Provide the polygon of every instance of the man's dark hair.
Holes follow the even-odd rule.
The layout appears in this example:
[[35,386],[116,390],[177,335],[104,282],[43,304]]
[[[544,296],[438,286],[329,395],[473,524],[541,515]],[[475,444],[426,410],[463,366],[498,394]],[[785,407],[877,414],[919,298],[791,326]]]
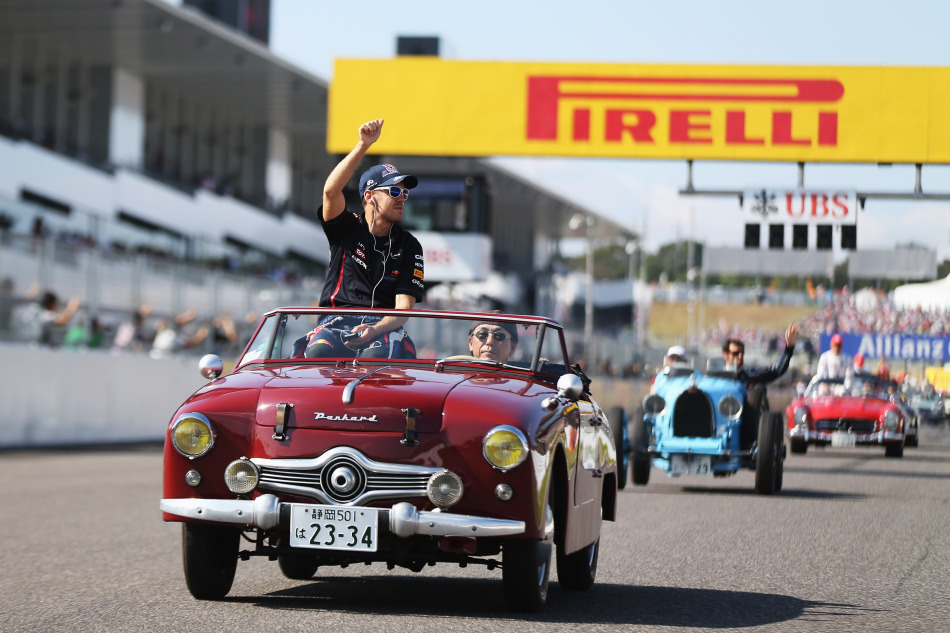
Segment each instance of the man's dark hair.
[[[494,325],[505,329],[511,336],[513,344],[518,342],[517,324],[508,322],[499,322],[487,320],[478,320],[471,323],[469,330],[469,336],[471,337],[475,329],[480,325]],[[504,314],[501,310],[492,310],[487,314]]]
[[737,339],[732,338],[728,338],[723,344],[722,348],[722,352],[730,352],[729,348],[733,345],[739,346],[740,351],[744,351],[744,343]]

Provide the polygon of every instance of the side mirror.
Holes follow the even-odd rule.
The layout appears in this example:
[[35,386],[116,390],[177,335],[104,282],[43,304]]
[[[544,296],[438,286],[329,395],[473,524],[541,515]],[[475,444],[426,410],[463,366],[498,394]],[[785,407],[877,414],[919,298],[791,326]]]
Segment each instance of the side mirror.
[[223,371],[223,362],[216,354],[207,354],[200,359],[199,364],[199,371],[202,376],[209,380],[215,379],[221,375]]
[[583,384],[581,378],[572,373],[562,375],[558,380],[557,385],[559,397],[566,398],[572,400],[577,400],[583,392]]

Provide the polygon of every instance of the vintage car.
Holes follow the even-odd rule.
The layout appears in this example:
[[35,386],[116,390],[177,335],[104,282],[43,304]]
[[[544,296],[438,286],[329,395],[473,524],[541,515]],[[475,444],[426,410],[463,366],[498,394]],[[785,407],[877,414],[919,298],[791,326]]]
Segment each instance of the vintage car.
[[[231,373],[223,376],[221,360],[209,355],[201,360],[202,373],[213,380],[190,396],[170,418],[164,452],[163,520],[182,522],[184,573],[189,591],[198,599],[220,599],[231,590],[237,562],[255,555],[275,559],[286,578],[311,579],[320,567],[379,562],[418,571],[440,562],[501,568],[501,593],[511,610],[534,611],[546,603],[551,561],[555,560],[561,589],[586,590],[595,581],[602,521],[615,519],[617,472],[612,426],[589,392],[589,380],[577,366],[572,368],[562,326],[543,317],[413,310],[347,310],[312,308],[283,308],[267,313]],[[363,320],[397,315],[408,318],[397,344],[385,350],[318,348],[333,336],[342,338]],[[488,361],[470,354],[473,337],[515,349],[509,358]]]
[[761,385],[748,390],[736,380],[734,372],[721,370],[701,372],[685,364],[673,364],[657,376],[651,393],[644,398],[641,409],[632,419],[629,433],[631,478],[635,485],[648,485],[652,466],[664,471],[671,477],[690,474],[722,477],[735,474],[741,469],[755,470],[755,489],[758,494],[769,495],[782,489],[784,457],[784,427],[781,415],[770,413],[765,389]]
[[915,412],[919,420],[928,425],[935,426],[943,425],[950,417],[947,412],[944,398],[934,390],[930,389],[916,394],[909,400],[909,405]]
[[[809,445],[848,448],[858,445],[873,446],[884,446],[886,457],[902,457],[907,430],[912,425],[900,403],[892,401],[888,393],[888,382],[872,375],[859,374],[853,377],[813,379],[802,394],[793,400],[786,410],[791,452],[799,454],[806,453]],[[915,433],[912,442],[916,441]]]

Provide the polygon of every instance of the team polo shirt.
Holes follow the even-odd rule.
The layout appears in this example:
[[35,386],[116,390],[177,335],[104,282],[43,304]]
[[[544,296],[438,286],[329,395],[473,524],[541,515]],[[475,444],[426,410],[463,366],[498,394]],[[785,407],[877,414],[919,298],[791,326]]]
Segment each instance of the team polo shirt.
[[407,294],[422,302],[424,295],[424,275],[423,250],[417,239],[398,224],[393,224],[390,233],[385,236],[375,236],[371,233],[363,215],[345,211],[330,221],[323,220],[322,207],[317,211],[330,245],[330,262],[320,301],[320,307],[362,307],[395,308],[396,294]]

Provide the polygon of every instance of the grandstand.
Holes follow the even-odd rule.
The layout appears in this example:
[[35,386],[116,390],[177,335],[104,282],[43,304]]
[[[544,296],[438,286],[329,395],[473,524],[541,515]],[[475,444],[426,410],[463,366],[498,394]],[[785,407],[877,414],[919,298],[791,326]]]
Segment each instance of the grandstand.
[[[0,271],[15,305],[28,300],[27,290],[37,285],[64,297],[80,296],[86,314],[118,319],[151,302],[157,315],[173,315],[193,306],[209,317],[224,311],[236,316],[287,302],[310,304],[317,296],[328,255],[327,241],[315,219],[325,177],[340,158],[325,151],[328,83],[274,55],[265,44],[194,9],[155,0],[19,0],[0,3],[0,164]],[[496,278],[509,283],[482,286],[477,301],[512,311],[553,313],[550,297],[544,292],[560,258],[560,242],[573,216],[596,214],[481,159],[374,155],[366,162],[393,162],[421,179],[404,219],[427,251],[426,283],[461,285]],[[597,218],[597,235],[634,239],[634,233],[604,218]]]

